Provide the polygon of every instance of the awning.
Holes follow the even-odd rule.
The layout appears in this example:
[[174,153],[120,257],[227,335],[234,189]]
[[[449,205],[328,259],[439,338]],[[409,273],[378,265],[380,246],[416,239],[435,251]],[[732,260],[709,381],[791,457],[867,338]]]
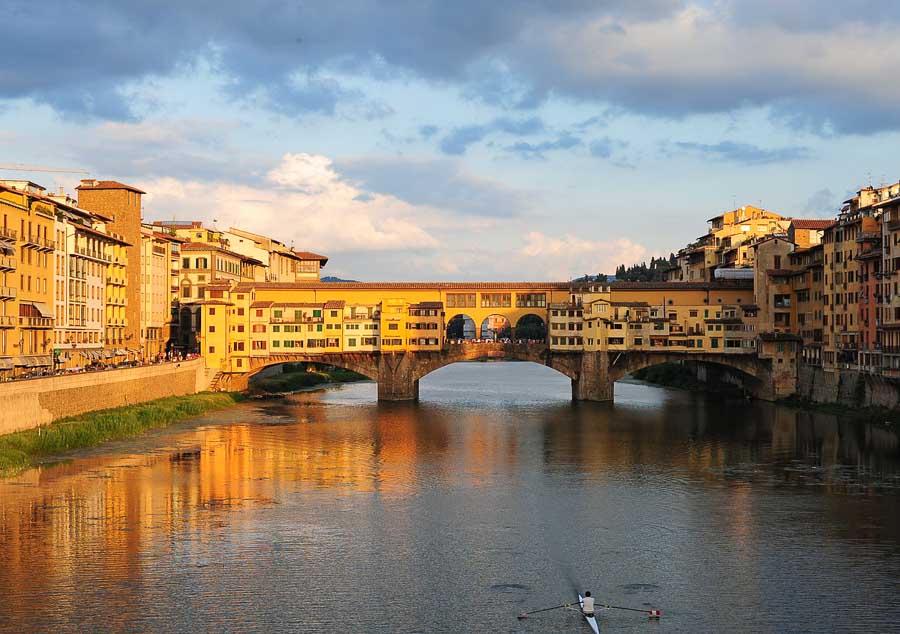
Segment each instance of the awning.
[[0,240],[0,252],[6,255],[15,255],[15,247],[14,243],[7,242],[3,240]]
[[54,314],[50,308],[46,303],[37,301],[22,301],[19,305],[31,305],[40,313],[41,317],[48,318],[53,318]]
[[102,351],[102,354],[104,358],[111,358],[114,356],[112,351],[107,349]]
[[11,358],[0,358],[0,370],[10,370],[14,368],[14,360]]
[[118,356],[124,356],[128,354],[127,350],[119,348],[121,349],[115,349],[115,354]]
[[90,358],[90,356],[87,352],[83,351],[81,351],[80,354],[83,358]]
[[61,361],[66,362],[64,361],[69,361],[71,358],[70,353],[67,351],[62,351],[57,354],[57,358]]
[[20,367],[30,367],[29,362],[27,358],[22,356],[16,356],[14,359],[14,365]]
[[34,356],[30,357],[30,367],[46,367],[52,365],[52,361],[49,355],[42,355],[38,356]]

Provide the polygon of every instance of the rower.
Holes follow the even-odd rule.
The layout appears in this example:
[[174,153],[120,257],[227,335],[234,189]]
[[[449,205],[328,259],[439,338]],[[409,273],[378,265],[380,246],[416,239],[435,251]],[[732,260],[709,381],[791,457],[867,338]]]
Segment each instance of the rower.
[[582,608],[584,616],[589,618],[594,616],[594,599],[591,595],[591,591],[586,591],[582,600]]

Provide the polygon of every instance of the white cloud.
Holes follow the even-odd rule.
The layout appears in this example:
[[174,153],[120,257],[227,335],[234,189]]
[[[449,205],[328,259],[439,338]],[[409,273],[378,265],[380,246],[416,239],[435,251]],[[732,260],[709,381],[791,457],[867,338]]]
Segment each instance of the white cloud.
[[648,249],[642,245],[627,239],[619,239],[608,241],[596,241],[580,238],[571,234],[563,237],[552,237],[537,231],[532,231],[526,235],[526,243],[518,253],[528,259],[539,259],[546,267],[543,279],[569,279],[583,274],[612,273],[619,264],[628,265],[641,262],[650,256]]
[[139,184],[148,192],[145,215],[149,217],[203,220],[209,224],[215,219],[220,227],[235,226],[273,237],[300,248],[327,252],[399,249],[432,249],[438,244],[427,228],[431,209],[411,205],[391,196],[365,191],[342,180],[327,157],[307,154],[286,154],[279,165],[270,171],[259,185],[162,178]]

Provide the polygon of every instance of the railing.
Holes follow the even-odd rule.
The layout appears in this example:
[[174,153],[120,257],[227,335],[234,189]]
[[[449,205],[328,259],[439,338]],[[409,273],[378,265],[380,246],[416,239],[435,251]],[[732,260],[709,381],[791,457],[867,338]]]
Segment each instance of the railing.
[[56,241],[51,239],[42,238],[37,235],[27,234],[29,235],[23,235],[21,239],[26,244],[37,248],[41,250],[54,250],[56,247]]
[[54,324],[54,319],[46,317],[31,317],[19,316],[19,325],[24,327],[35,328],[52,328]]
[[17,296],[17,289],[13,287],[4,286],[0,286],[0,299],[15,299]]
[[14,228],[10,227],[0,227],[0,237],[9,240],[13,240],[13,241],[17,239],[17,232]]
[[15,270],[17,266],[16,259],[12,257],[0,257],[0,270],[13,271]]
[[0,328],[11,328],[15,326],[16,322],[15,317],[6,315],[0,315]]

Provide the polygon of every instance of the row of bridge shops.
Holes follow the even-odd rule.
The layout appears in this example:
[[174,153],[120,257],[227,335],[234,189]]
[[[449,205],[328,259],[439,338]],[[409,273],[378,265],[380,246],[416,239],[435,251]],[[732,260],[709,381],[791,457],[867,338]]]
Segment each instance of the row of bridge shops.
[[801,338],[787,333],[760,331],[752,279],[696,283],[422,283],[211,283],[204,299],[182,306],[182,324],[190,323],[190,341],[185,345],[205,356],[208,367],[231,373],[247,373],[267,364],[269,359],[322,354],[437,352],[459,345],[494,342],[545,347],[554,352],[605,352],[658,351],[762,356],[793,366],[803,354]]

